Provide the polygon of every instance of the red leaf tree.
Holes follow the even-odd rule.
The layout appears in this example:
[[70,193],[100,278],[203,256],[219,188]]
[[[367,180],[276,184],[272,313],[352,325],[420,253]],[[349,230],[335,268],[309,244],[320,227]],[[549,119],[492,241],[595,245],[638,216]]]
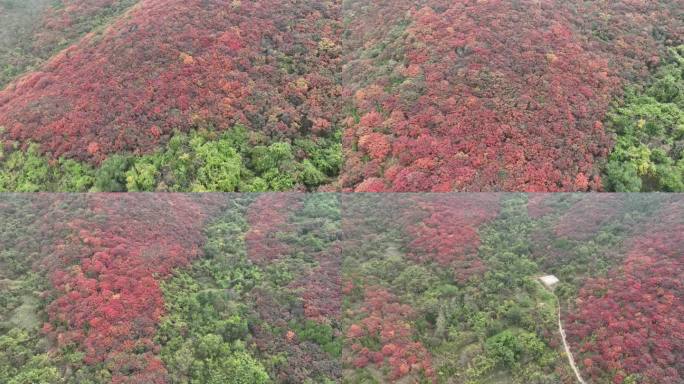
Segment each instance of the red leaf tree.
[[648,74],[648,66],[671,45],[684,41],[684,28],[677,1],[582,2],[578,1],[465,1],[431,0],[420,2],[400,1],[351,2],[357,23],[350,27],[347,60],[343,74],[346,95],[352,99],[355,116],[347,119],[344,140],[347,162],[339,184],[348,190],[438,191],[449,190],[482,191],[512,190],[539,191],[581,191],[602,189],[597,163],[606,157],[612,144],[601,122],[612,98],[619,96],[623,85],[628,81],[643,80]]
[[478,230],[479,226],[496,217],[499,209],[499,195],[493,194],[488,194],[483,196],[469,195],[422,195],[414,199],[418,207],[407,211],[410,217],[404,218],[407,228],[410,252],[407,256],[417,262],[434,262],[443,267],[453,268],[455,280],[464,283],[472,276],[481,275],[486,269],[485,263],[478,258],[479,237]]
[[[355,367],[360,368],[372,364],[379,368],[386,366],[391,370],[389,380],[397,380],[407,377],[414,377],[422,372],[431,382],[436,382],[436,378],[429,353],[421,343],[412,340],[412,331],[410,321],[413,315],[412,309],[408,306],[400,303],[392,293],[381,287],[370,286],[364,289],[364,300],[357,312],[361,319],[350,325],[346,334],[350,352],[346,357]],[[363,338],[368,338],[379,341],[379,348],[364,347],[361,343]]]
[[[194,127],[214,126],[219,129],[227,129],[238,123],[271,137],[292,139],[308,134],[324,135],[330,131],[337,109],[338,93],[333,75],[339,62],[339,42],[335,27],[339,22],[338,6],[334,3],[271,1],[140,0],[124,17],[119,18],[98,36],[90,35],[55,56],[37,71],[17,80],[0,93],[0,125],[7,127],[2,139],[39,142],[43,151],[55,157],[62,155],[98,163],[109,154],[124,151],[149,152],[167,140],[175,129],[187,131]],[[69,10],[94,2],[80,0],[67,2],[66,9],[50,19],[51,25],[68,24]]]
[[85,364],[107,363],[112,375],[112,383],[131,383],[138,382],[165,383],[168,379],[162,363],[157,356],[158,348],[153,341],[157,323],[164,311],[163,298],[157,280],[168,275],[176,268],[186,265],[200,253],[202,223],[207,215],[189,196],[168,196],[162,199],[157,196],[95,195],[89,198],[86,218],[71,221],[72,235],[55,245],[55,253],[47,263],[53,270],[51,277],[55,298],[48,306],[49,321],[43,329],[55,342],[57,349],[71,344],[85,353]]
[[684,366],[681,358],[684,354],[684,305],[681,299],[684,294],[684,235],[684,204],[674,203],[666,206],[658,217],[658,221],[646,228],[646,232],[633,239],[631,248],[623,265],[609,273],[607,277],[588,280],[580,292],[578,299],[566,322],[569,340],[574,350],[579,352],[583,373],[594,380],[609,379],[618,384],[631,375],[638,377],[642,383],[680,383],[683,379]]

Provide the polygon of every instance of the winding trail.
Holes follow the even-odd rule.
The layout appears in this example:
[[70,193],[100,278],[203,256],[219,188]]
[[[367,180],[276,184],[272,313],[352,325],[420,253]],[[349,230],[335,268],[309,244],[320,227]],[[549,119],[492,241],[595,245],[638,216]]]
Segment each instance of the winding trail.
[[586,383],[581,376],[579,370],[576,365],[572,354],[569,348],[569,346],[566,340],[566,335],[562,325],[561,318],[561,309],[560,302],[557,296],[554,294],[556,298],[558,306],[558,324],[559,330],[567,357],[570,364],[579,383],[586,384]]

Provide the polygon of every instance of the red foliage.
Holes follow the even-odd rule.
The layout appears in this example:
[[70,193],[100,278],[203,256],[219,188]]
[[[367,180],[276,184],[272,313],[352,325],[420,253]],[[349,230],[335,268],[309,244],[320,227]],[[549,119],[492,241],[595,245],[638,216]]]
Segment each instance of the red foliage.
[[288,251],[288,245],[278,238],[277,233],[281,231],[292,230],[292,224],[288,224],[288,219],[299,207],[304,196],[300,194],[289,193],[285,194],[279,193],[275,194],[261,194],[250,206],[247,213],[247,218],[250,228],[245,237],[248,256],[252,261],[258,264],[264,264],[284,256]]
[[[409,306],[399,303],[394,295],[382,287],[366,287],[364,301],[357,312],[364,317],[355,324],[350,325],[346,335],[351,351],[351,355],[347,357],[355,367],[362,368],[372,363],[379,368],[386,364],[391,370],[389,380],[397,380],[410,375],[416,375],[423,371],[425,376],[433,382],[437,382],[429,353],[422,343],[413,341],[410,320],[413,315],[413,311]],[[361,346],[359,339],[367,337],[379,340],[381,346],[377,351]]]
[[582,240],[594,236],[603,225],[619,214],[625,202],[624,196],[613,194],[590,194],[583,196],[581,200],[573,205],[560,219],[555,227],[555,232],[556,236],[569,238],[576,240]]
[[[422,262],[432,261],[444,267],[453,268],[455,280],[464,283],[472,276],[481,275],[486,269],[484,263],[478,258],[477,251],[479,244],[478,226],[496,217],[498,213],[500,196],[496,194],[476,195],[450,195],[427,195],[419,196],[414,199],[420,209],[413,208],[409,211],[412,217],[404,219],[407,224],[407,230],[410,240],[409,247],[411,251],[407,256],[415,261]],[[415,212],[419,212],[425,217],[421,218],[415,217]]]
[[385,135],[374,132],[366,135],[361,136],[358,141],[359,147],[366,151],[369,156],[373,159],[379,160],[383,160],[387,156],[390,151],[390,145],[389,141]]
[[674,203],[666,207],[647,232],[634,239],[623,266],[615,269],[605,278],[590,279],[581,290],[574,310],[568,316],[566,327],[569,340],[574,350],[578,351],[583,362],[582,367],[583,373],[597,382],[603,379],[611,379],[616,383],[621,383],[628,375],[637,374],[643,383],[679,383],[683,381],[684,363],[681,358],[684,354],[684,306],[681,299],[684,295],[684,219],[684,204]]
[[535,193],[533,194],[528,194],[528,214],[531,218],[536,219],[540,218],[550,213],[554,213],[554,208],[548,204],[549,200],[554,196],[550,194],[540,193]]
[[86,364],[94,364],[104,361],[112,368],[112,383],[154,382],[164,384],[166,371],[156,355],[158,349],[152,339],[156,331],[156,324],[163,312],[163,298],[156,279],[165,277],[175,268],[186,265],[198,255],[202,237],[201,232],[204,215],[199,205],[187,196],[170,196],[160,200],[157,196],[93,195],[89,200],[90,219],[72,221],[73,234],[55,246],[60,267],[53,259],[51,279],[56,297],[48,306],[49,323],[43,328],[55,341],[58,348],[71,344],[84,351]]
[[385,185],[384,181],[380,178],[368,178],[355,187],[354,192],[370,192],[374,193],[383,192],[385,189]]
[[[606,157],[611,144],[601,122],[611,99],[619,94],[624,81],[647,75],[645,62],[663,52],[666,45],[682,41],[684,34],[677,1],[584,2],[578,1],[465,1],[431,0],[421,2],[401,1],[356,2],[355,23],[352,27],[344,75],[345,94],[352,96],[356,111],[363,116],[358,123],[348,120],[344,141],[347,162],[340,184],[350,190],[372,178],[374,190],[413,191],[470,190],[582,191],[601,189],[596,162]],[[376,143],[383,150],[373,153],[368,147],[368,142]],[[383,136],[383,143],[368,138],[371,134]],[[391,152],[385,160],[384,151],[388,138]],[[378,179],[384,180],[384,188],[378,187]],[[390,167],[398,167],[388,175]],[[368,153],[371,160],[362,159]]]
[[[43,150],[55,156],[66,155],[80,159],[99,161],[112,152],[129,151],[145,152],[154,149],[159,135],[167,139],[174,129],[187,130],[194,126],[212,124],[223,130],[238,122],[271,136],[291,138],[314,131],[325,134],[338,109],[331,106],[338,99],[333,77],[338,58],[335,28],[339,18],[336,3],[282,0],[267,1],[142,0],[126,16],[118,19],[100,36],[89,36],[57,55],[38,71],[16,81],[0,93],[0,124],[8,129],[3,138],[39,142]],[[55,17],[55,24],[68,24],[69,9],[93,2],[80,0],[67,2],[69,8]],[[85,151],[93,143],[99,144],[99,151]],[[160,134],[146,132],[155,125]]]
[[300,297],[303,301],[304,313],[307,318],[322,323],[329,323],[335,319],[339,318],[342,305],[342,294],[343,286],[341,274],[341,266],[342,262],[341,249],[335,247],[321,254],[317,255],[316,259],[319,265],[308,273],[295,281],[290,287],[300,291]]
[[[612,144],[601,122],[608,107],[628,81],[643,81],[666,48],[684,42],[680,1],[561,1],[557,0],[487,1],[413,0],[347,2],[288,0],[260,1],[142,0],[100,34],[92,34],[60,53],[35,72],[18,79],[0,93],[0,125],[6,127],[2,140],[37,141],[44,152],[98,162],[111,153],[125,151],[148,152],[167,140],[174,129],[213,126],[224,129],[238,123],[281,140],[328,133],[336,126],[346,125],[343,141],[346,163],[337,187],[350,191],[423,191],[480,190],[574,191],[601,190],[598,163],[606,158]],[[37,46],[54,46],[61,38],[75,36],[73,14],[86,19],[108,6],[120,7],[129,3],[124,0],[66,0],[65,7],[46,16],[45,30],[36,36]],[[353,116],[340,116],[345,102],[352,106]],[[341,34],[342,20],[350,16],[355,21]]]

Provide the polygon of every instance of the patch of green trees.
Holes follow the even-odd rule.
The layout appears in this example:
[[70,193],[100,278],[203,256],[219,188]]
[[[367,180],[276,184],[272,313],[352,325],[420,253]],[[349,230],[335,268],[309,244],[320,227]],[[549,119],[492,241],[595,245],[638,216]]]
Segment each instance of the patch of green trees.
[[607,188],[612,191],[625,192],[652,191],[684,191],[684,45],[670,49],[669,59],[656,72],[651,83],[643,89],[634,87],[627,88],[624,103],[614,109],[607,115],[608,127],[616,133],[616,143],[605,167]]
[[39,293],[47,288],[48,283],[44,276],[32,270],[33,264],[41,258],[42,236],[39,224],[43,219],[42,213],[21,195],[9,195],[4,197],[0,209],[0,273],[0,383],[13,384],[50,384],[59,382],[61,375],[54,362],[47,354],[47,346],[40,333],[43,317],[44,302],[39,298]]
[[339,171],[342,165],[341,145],[338,137],[307,139],[297,139],[292,142],[270,142],[262,135],[247,131],[243,126],[236,126],[222,133],[207,130],[195,131],[188,134],[176,133],[165,147],[151,154],[143,155],[113,154],[96,167],[86,163],[64,158],[54,161],[41,154],[37,145],[31,144],[24,150],[20,149],[17,143],[0,144],[0,191],[32,192],[43,191],[77,192],[168,191],[202,192],[207,191],[236,192],[281,191],[299,189],[313,189],[331,180]]
[[206,257],[193,264],[189,269],[177,272],[175,276],[162,283],[165,300],[166,314],[160,323],[157,340],[162,345],[161,356],[173,381],[177,383],[220,383],[255,384],[271,382],[264,367],[252,354],[248,345],[250,337],[249,328],[248,302],[243,296],[260,278],[260,272],[246,260],[242,236],[247,229],[247,224],[244,219],[244,210],[249,199],[236,200],[223,217],[207,227]]

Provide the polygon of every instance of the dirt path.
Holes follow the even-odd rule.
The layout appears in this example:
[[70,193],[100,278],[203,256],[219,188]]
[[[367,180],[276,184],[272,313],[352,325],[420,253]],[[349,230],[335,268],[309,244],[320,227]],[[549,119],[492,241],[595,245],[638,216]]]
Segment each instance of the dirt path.
[[572,354],[569,348],[569,346],[566,340],[566,335],[562,325],[561,319],[561,315],[560,302],[557,296],[556,297],[558,305],[558,323],[559,331],[561,335],[564,348],[570,364],[579,383],[586,384],[586,383],[582,378],[580,374],[579,370],[576,365]]

